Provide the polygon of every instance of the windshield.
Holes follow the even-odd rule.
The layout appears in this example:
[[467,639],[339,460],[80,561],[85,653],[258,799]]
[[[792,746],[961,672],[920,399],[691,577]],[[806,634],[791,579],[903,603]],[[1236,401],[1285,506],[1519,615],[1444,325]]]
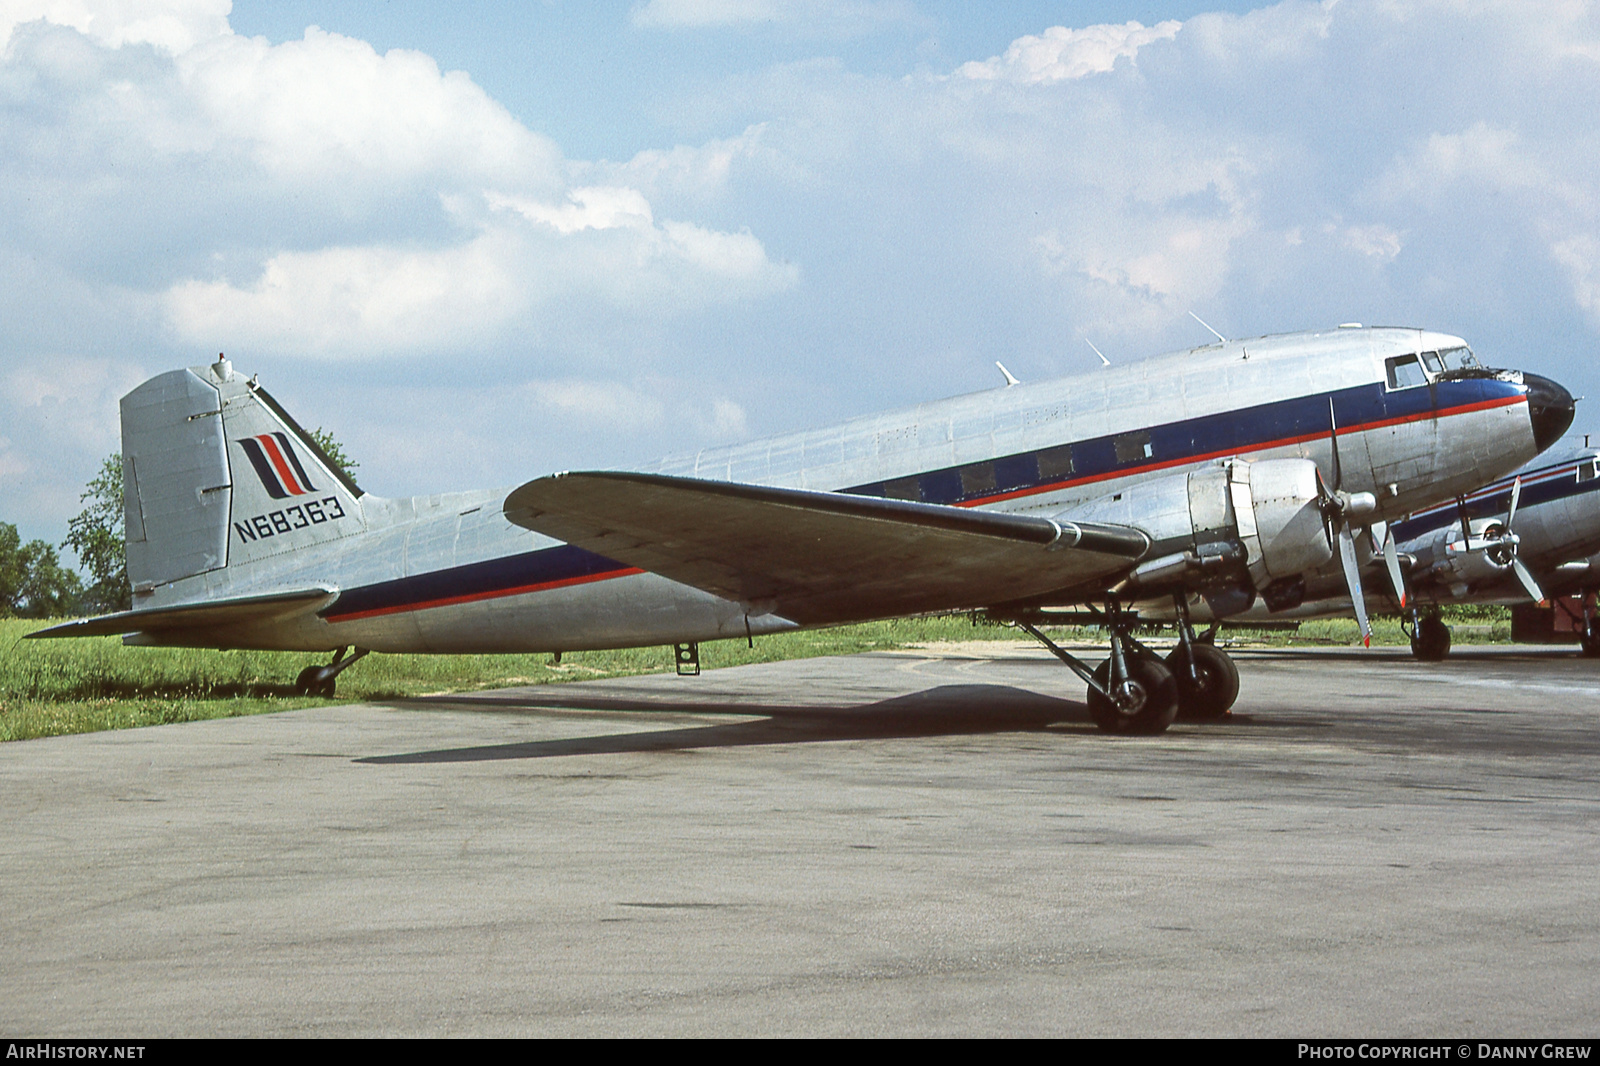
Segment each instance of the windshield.
[[1445,370],[1470,369],[1482,369],[1481,365],[1467,346],[1440,351],[1439,356],[1443,363]]

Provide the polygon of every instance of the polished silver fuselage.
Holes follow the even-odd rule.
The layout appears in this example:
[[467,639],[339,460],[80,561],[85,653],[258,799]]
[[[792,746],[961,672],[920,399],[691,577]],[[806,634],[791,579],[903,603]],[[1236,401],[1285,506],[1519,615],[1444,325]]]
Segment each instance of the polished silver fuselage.
[[[1329,473],[1335,427],[1343,490],[1374,493],[1379,517],[1393,519],[1466,493],[1528,461],[1537,450],[1515,374],[1394,390],[1385,379],[1385,360],[1397,354],[1463,346],[1457,338],[1411,329],[1341,329],[1217,344],[1067,379],[999,388],[806,431],[669,458],[634,469],[697,478],[895,497],[1049,516],[1147,480],[1237,458],[1307,458]],[[558,651],[709,640],[792,629],[793,622],[621,564],[609,568],[507,520],[502,510],[509,488],[400,499],[358,496],[349,534],[244,566],[228,565],[144,591],[136,607],[152,608],[322,585],[338,593],[337,601],[315,614],[180,633],[133,635],[131,642],[317,650],[349,645],[390,652]]]

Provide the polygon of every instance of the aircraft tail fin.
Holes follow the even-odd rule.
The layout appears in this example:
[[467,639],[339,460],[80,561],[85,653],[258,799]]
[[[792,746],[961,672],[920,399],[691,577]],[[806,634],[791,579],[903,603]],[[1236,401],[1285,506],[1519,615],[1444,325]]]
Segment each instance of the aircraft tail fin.
[[361,531],[366,527],[360,501],[363,493],[265,391],[221,360],[210,366],[173,371],[154,377],[124,397],[121,404],[125,520],[128,572],[137,601],[160,587],[222,569],[258,568],[288,553]]

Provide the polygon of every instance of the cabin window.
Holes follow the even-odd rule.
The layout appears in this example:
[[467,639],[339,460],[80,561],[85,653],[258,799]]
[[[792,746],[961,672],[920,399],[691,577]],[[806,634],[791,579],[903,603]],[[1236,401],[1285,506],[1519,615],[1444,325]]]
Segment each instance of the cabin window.
[[997,484],[994,465],[991,461],[966,466],[959,469],[963,497],[979,496],[996,490]]
[[1416,354],[1388,358],[1386,363],[1388,386],[1391,390],[1404,389],[1428,384],[1428,379]]
[[925,474],[919,476],[920,498],[924,502],[947,503],[960,499],[962,495],[960,479],[956,470],[946,469]]
[[885,483],[885,494],[888,498],[901,500],[916,501],[920,500],[919,479],[915,476],[892,480]]
[[1032,486],[1038,482],[1038,473],[1035,456],[1030,454],[1001,457],[994,462],[997,488],[1003,491]]
[[1039,451],[1037,458],[1038,473],[1043,480],[1053,480],[1069,476],[1074,473],[1072,449],[1069,444]]
[[1144,430],[1116,436],[1113,441],[1117,463],[1127,463],[1153,458],[1149,431]]

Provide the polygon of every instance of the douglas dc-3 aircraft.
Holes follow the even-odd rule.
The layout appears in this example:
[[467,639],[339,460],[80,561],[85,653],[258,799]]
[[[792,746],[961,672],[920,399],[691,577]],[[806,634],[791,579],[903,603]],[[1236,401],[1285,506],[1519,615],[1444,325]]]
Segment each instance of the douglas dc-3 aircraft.
[[[330,664],[303,672],[301,687],[331,695],[336,674],[367,652],[558,651],[676,643],[681,666],[697,662],[696,642],[925,612],[982,609],[1016,620],[1087,682],[1090,714],[1108,732],[1162,732],[1183,705],[1201,717],[1226,712],[1239,687],[1232,661],[1183,627],[1179,646],[1165,664],[1132,638],[1131,599],[1199,592],[1215,614],[1230,615],[1330,561],[1337,549],[1351,587],[1360,587],[1352,538],[1359,526],[1453,499],[1518,466],[1559,438],[1573,419],[1572,395],[1543,376],[1479,367],[1461,338],[1413,329],[1346,328],[1215,344],[1071,379],[1005,387],[799,433],[664,460],[649,470],[555,473],[511,489],[398,499],[375,499],[342,475],[269,395],[226,362],[161,374],[121,400],[128,567],[135,609],[34,633],[37,637],[124,633],[129,644],[338,651]],[[1038,632],[1031,611],[1078,602],[1103,611],[1111,656],[1093,671]]]
[[[1388,578],[1377,583],[1389,609],[1410,617],[1412,652],[1420,659],[1436,661],[1447,657],[1452,638],[1438,611],[1441,603],[1512,604],[1544,601],[1547,595],[1584,597],[1579,640],[1585,655],[1600,656],[1600,622],[1587,598],[1600,587],[1600,450],[1575,444],[1554,449],[1507,476],[1445,505],[1429,508],[1387,526],[1374,522],[1357,544],[1370,569],[1389,570]],[[1344,615],[1353,609],[1339,574],[1329,566],[1280,591],[1278,599],[1260,601],[1232,619],[1241,622],[1275,621]],[[1166,604],[1143,605],[1142,616],[1170,620],[1176,617]],[[1191,602],[1191,618],[1196,621],[1209,620],[1204,602]],[[1571,612],[1564,602],[1557,609]]]

